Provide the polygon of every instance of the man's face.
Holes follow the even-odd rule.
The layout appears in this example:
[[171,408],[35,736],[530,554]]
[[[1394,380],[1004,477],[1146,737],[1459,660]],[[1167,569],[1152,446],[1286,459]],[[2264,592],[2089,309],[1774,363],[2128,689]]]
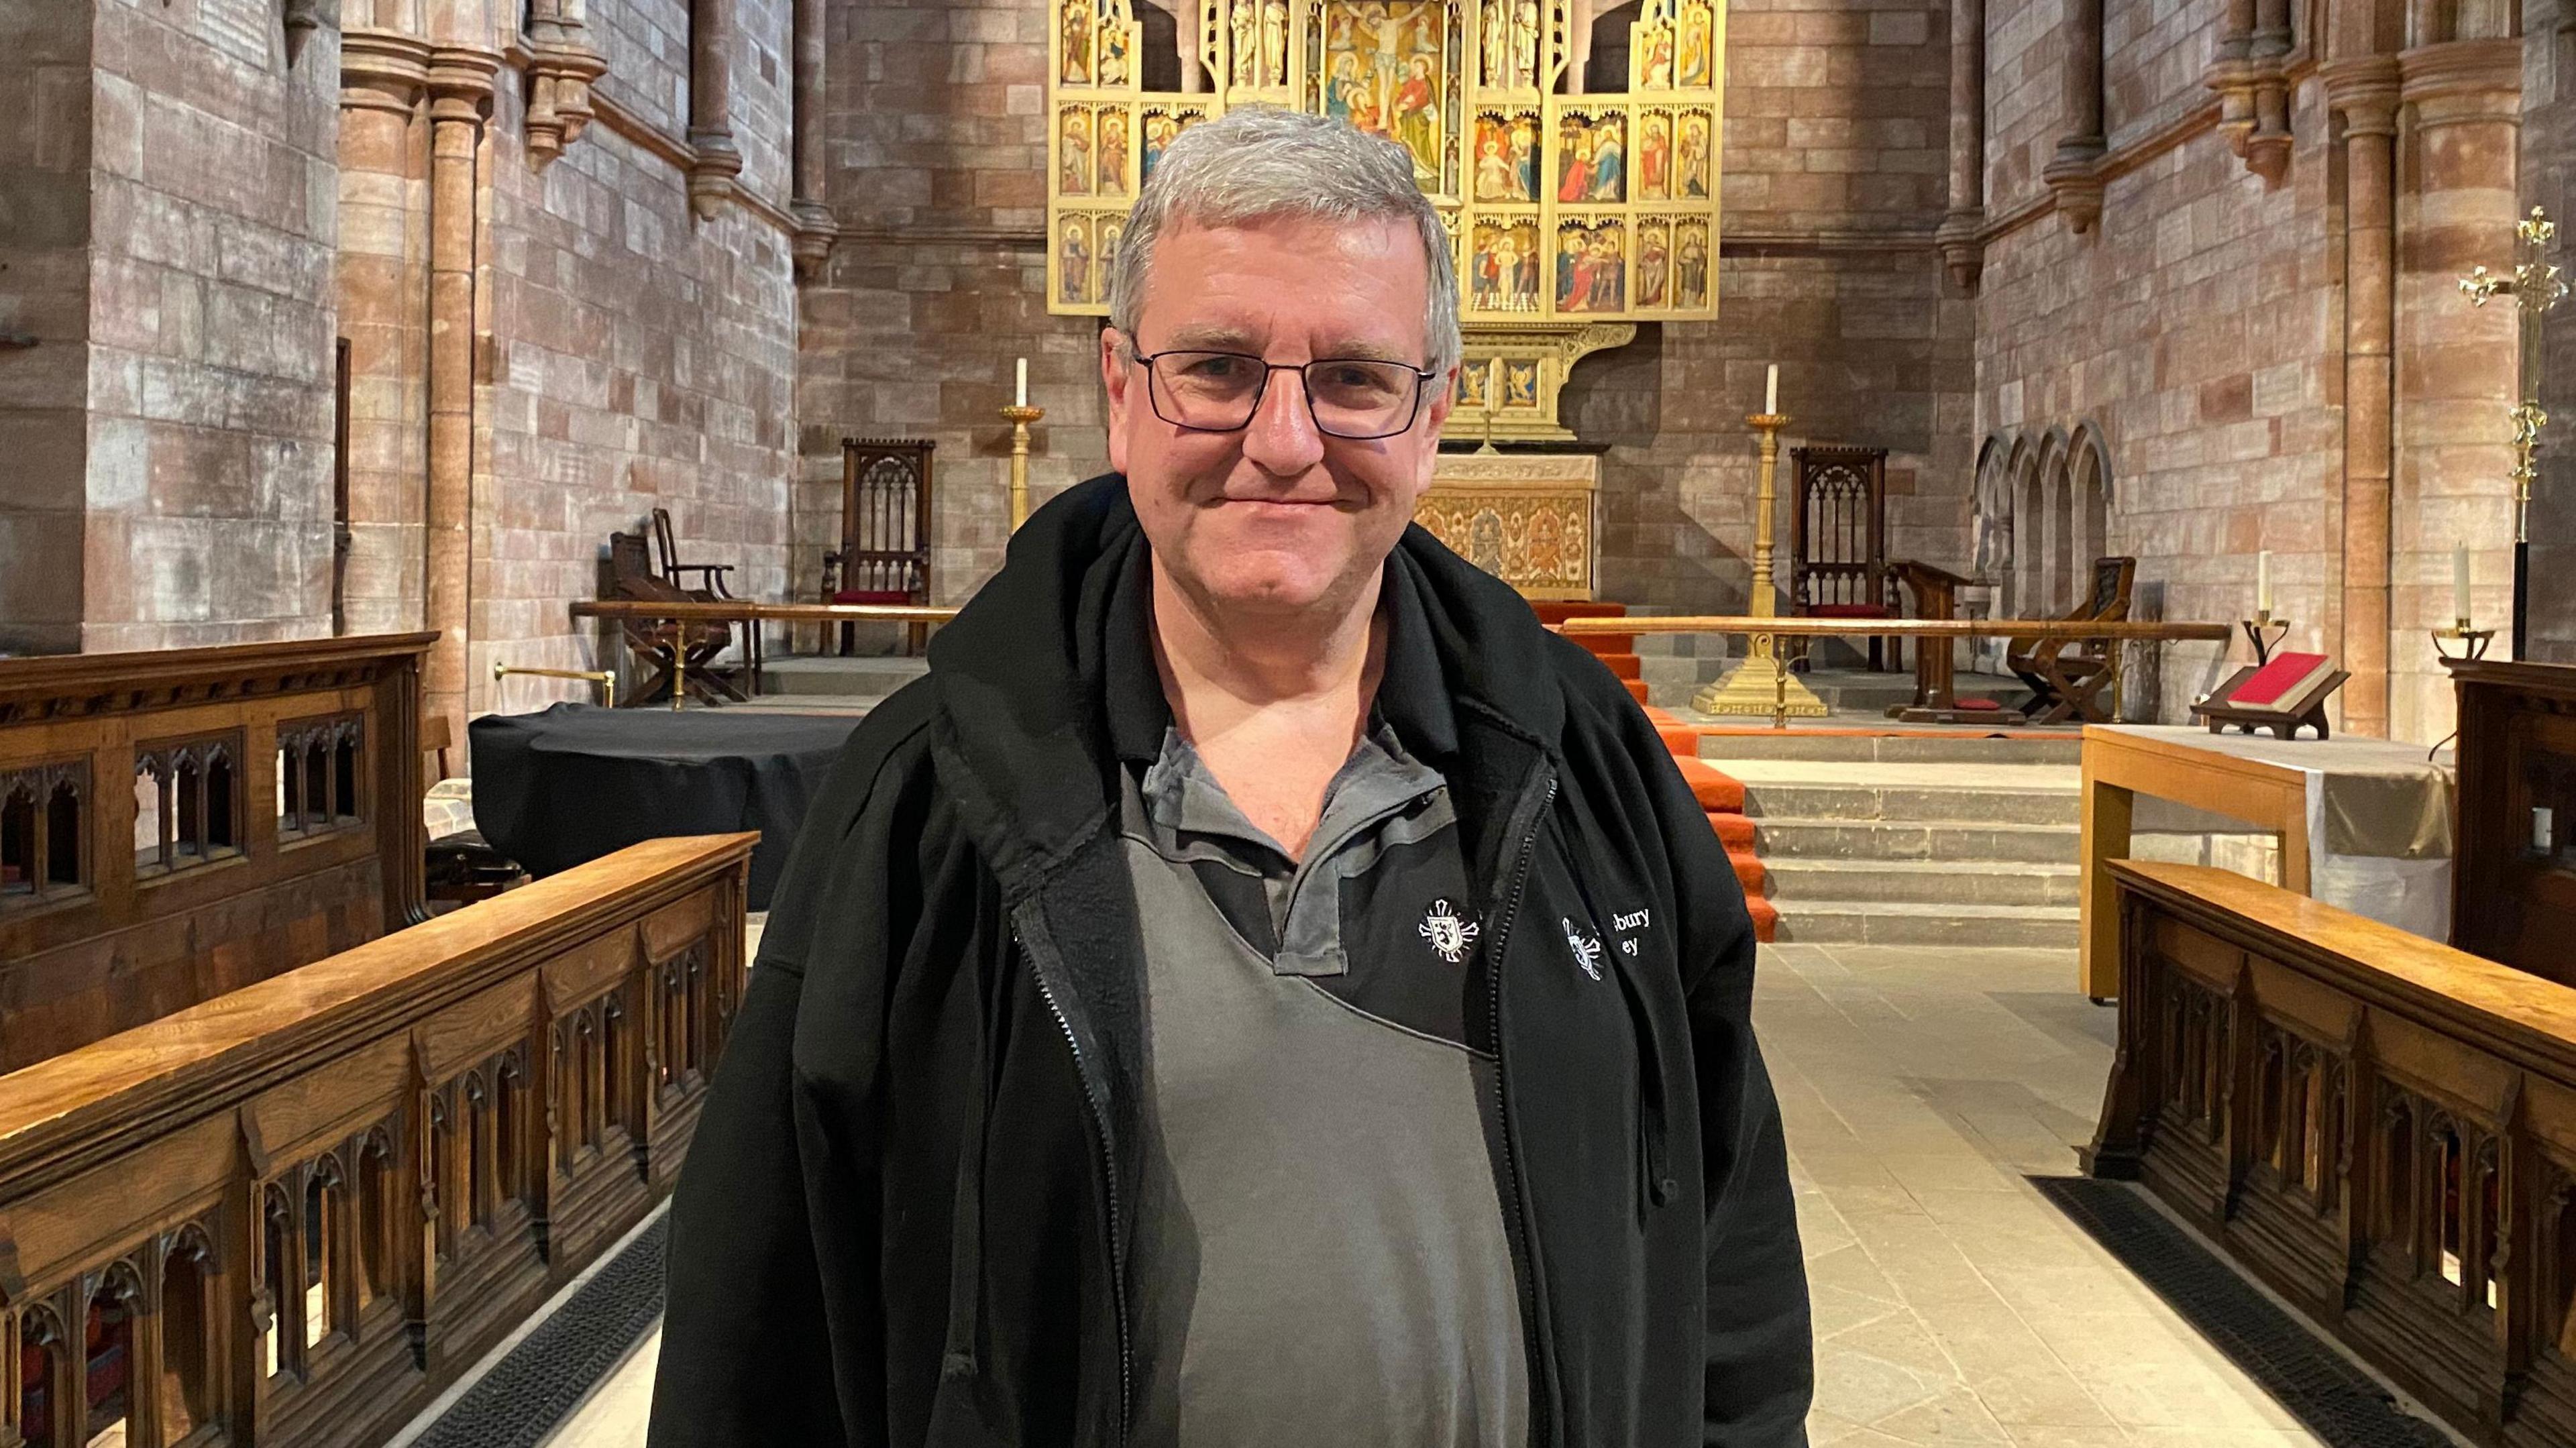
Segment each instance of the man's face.
[[[1412,426],[1395,436],[1363,441],[1327,437],[1317,429],[1298,372],[1274,372],[1248,427],[1234,432],[1191,431],[1161,420],[1150,402],[1146,366],[1122,359],[1115,329],[1103,333],[1102,362],[1110,409],[1111,464],[1124,474],[1159,567],[1201,605],[1236,613],[1296,614],[1348,606],[1382,566],[1431,482],[1440,425],[1449,411],[1455,371],[1431,380]],[[1283,365],[1360,357],[1425,366],[1429,268],[1413,227],[1391,219],[1353,225],[1282,217],[1226,228],[1181,223],[1161,236],[1132,344],[1139,355],[1179,349],[1237,352]]]

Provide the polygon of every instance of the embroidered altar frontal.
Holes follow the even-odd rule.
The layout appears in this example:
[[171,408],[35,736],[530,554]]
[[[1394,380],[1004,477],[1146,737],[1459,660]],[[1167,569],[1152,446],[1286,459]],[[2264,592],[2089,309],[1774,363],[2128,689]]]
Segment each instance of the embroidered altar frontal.
[[1433,486],[1418,505],[1415,519],[1452,550],[1505,581],[1531,601],[1589,601],[1595,597],[1597,534],[1594,520],[1600,460],[1591,454],[1477,454],[1443,454],[1438,463]]

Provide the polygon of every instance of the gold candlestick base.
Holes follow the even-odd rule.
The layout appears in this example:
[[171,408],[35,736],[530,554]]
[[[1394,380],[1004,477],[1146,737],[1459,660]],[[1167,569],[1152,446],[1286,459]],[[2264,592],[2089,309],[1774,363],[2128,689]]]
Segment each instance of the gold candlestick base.
[[[1775,728],[1785,728],[1790,717],[1825,717],[1829,711],[1823,702],[1780,659],[1779,634],[1760,632],[1751,635],[1749,657],[1723,679],[1703,689],[1692,701],[1692,708],[1706,714],[1771,716]],[[1760,465],[1757,498],[1752,594],[1747,613],[1764,618],[1777,616],[1773,566],[1776,503],[1775,480],[1779,433],[1790,420],[1786,414],[1762,413],[1749,416],[1746,422],[1760,435]]]
[[1000,408],[1001,415],[1013,425],[1012,450],[1009,473],[1008,496],[1010,529],[1014,532],[1025,522],[1029,512],[1027,473],[1030,441],[1030,426],[1046,416],[1043,407],[1015,405]]

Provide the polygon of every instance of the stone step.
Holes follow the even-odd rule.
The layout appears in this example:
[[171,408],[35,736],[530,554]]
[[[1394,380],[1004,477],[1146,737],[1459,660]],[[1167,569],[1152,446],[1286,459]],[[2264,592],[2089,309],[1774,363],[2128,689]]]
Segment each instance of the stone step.
[[1806,733],[1793,730],[1701,735],[1696,745],[1699,757],[1715,762],[1737,759],[1877,763],[1944,763],[2080,765],[2082,740],[2072,732],[2063,737],[1997,737],[1966,733],[1917,733],[1882,735]]
[[1889,945],[1953,945],[1963,948],[2072,948],[2080,942],[2080,919],[2077,907],[1940,903],[1786,902],[1775,902],[1779,912],[1775,938],[1782,942]]
[[802,656],[766,661],[763,671],[765,693],[883,699],[928,672],[928,659],[914,656]]
[[1806,819],[1880,820],[1905,823],[2074,824],[2080,819],[2080,770],[2050,765],[1987,766],[1950,764],[1817,763],[1804,761],[1712,760],[1746,787],[1745,813],[1756,817],[1785,816]]
[[1825,903],[2076,906],[2082,874],[2075,864],[1988,861],[1771,858],[1763,862],[1772,900],[1786,912]]
[[1798,860],[1877,860],[1988,864],[2075,864],[2079,858],[2080,833],[2074,824],[1919,822],[1766,816],[1751,822],[1756,853],[1766,862]]

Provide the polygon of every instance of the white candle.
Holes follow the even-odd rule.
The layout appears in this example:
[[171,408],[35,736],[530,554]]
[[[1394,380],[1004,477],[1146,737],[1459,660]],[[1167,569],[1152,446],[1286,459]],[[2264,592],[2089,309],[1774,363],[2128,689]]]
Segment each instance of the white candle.
[[2263,550],[2258,553],[2258,593],[2257,606],[2258,614],[2268,618],[2272,610],[2273,604],[2270,569],[2271,551]]
[[2454,617],[2464,629],[2472,617],[2470,599],[2470,565],[2468,551],[2464,542],[2455,543],[2453,579]]
[[2534,806],[2533,811],[2533,848],[2543,853],[2550,852],[2554,846],[2554,811],[2550,807]]
[[1015,405],[1025,408],[1028,398],[1028,363],[1026,357],[1017,359],[1016,370]]
[[1763,411],[1765,415],[1777,415],[1777,407],[1779,368],[1776,362],[1768,365],[1766,379],[1766,393]]

